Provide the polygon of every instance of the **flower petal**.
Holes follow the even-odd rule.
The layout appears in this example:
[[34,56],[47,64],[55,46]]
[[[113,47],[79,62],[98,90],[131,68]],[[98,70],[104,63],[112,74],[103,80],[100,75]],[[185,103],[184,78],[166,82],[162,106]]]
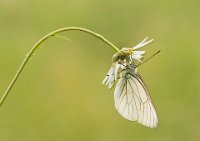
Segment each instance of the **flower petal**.
[[120,66],[121,65],[117,63],[119,62],[114,62],[107,74],[102,83],[103,84],[108,85],[109,88],[111,88],[116,80],[117,80],[118,72],[118,70]]
[[132,58],[136,59],[137,61],[141,62],[141,60],[140,60],[143,56],[139,54],[135,54],[137,55],[132,55]]
[[115,78],[115,82],[117,80],[118,70],[120,66],[117,61],[114,66],[114,71],[113,71]]
[[137,45],[133,47],[134,50],[142,47],[152,42],[154,40],[152,39],[148,41],[147,42],[148,37],[147,36],[144,40]]
[[136,55],[140,54],[141,55],[145,53],[147,51],[134,51],[133,54]]

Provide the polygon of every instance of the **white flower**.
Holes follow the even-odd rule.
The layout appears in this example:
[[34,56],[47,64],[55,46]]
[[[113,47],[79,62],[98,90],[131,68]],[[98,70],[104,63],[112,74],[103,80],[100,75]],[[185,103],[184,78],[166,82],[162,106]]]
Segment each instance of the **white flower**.
[[142,55],[146,52],[144,51],[134,51],[132,55],[131,55],[133,59],[137,60],[137,61],[141,62],[141,59],[144,57]]
[[118,72],[118,70],[120,66],[121,65],[117,63],[119,62],[114,62],[111,67],[103,81],[102,84],[108,85],[108,88],[111,88],[116,80],[117,80]]
[[117,81],[119,75],[118,74],[119,69],[123,70],[126,66],[134,63],[134,59],[140,62],[141,62],[142,55],[146,52],[144,51],[135,51],[135,50],[140,48],[152,42],[154,40],[152,39],[148,41],[147,42],[148,37],[147,37],[137,45],[131,48],[122,48],[120,51],[113,55],[113,63],[111,67],[103,81],[102,84],[108,85],[108,88],[111,88],[113,85],[115,81]]
[[147,51],[135,51],[135,50],[140,48],[152,42],[154,40],[152,39],[148,41],[147,42],[148,37],[147,37],[137,45],[133,47],[132,46],[132,51],[133,51],[132,55],[131,55],[133,59],[135,59],[140,62],[141,62],[141,58],[144,57],[142,55]]
[[133,47],[134,50],[142,47],[152,42],[154,40],[152,39],[148,41],[147,42],[148,37],[147,37],[137,45]]

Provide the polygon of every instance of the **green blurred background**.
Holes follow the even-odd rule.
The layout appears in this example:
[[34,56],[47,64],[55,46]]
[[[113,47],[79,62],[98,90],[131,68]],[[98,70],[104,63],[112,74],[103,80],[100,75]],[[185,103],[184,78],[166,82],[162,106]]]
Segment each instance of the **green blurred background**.
[[141,66],[139,70],[149,89],[159,116],[159,127],[156,129],[147,128],[135,122],[130,122],[123,119],[116,111],[114,107],[113,96],[114,89],[109,90],[105,85],[104,87],[101,83],[111,64],[111,57],[114,52],[104,43],[87,34],[75,31],[72,31],[62,34],[71,39],[71,43],[57,38],[52,38],[48,40],[27,65],[20,78],[15,85],[0,111],[0,141],[7,141],[90,141],[131,141],[135,140],[146,141],[197,141],[200,137],[200,74],[200,48],[199,44],[200,24],[200,2],[196,0],[126,0],[122,1],[112,0],[62,0],[58,1],[38,0],[0,0],[0,91],[2,95],[8,85],[23,59],[34,43],[47,33],[56,29],[67,26],[79,26],[87,28],[103,35],[119,47],[130,47],[135,45],[148,36],[155,39],[154,43],[144,48],[147,51],[146,58],[161,48],[162,52],[146,64]]

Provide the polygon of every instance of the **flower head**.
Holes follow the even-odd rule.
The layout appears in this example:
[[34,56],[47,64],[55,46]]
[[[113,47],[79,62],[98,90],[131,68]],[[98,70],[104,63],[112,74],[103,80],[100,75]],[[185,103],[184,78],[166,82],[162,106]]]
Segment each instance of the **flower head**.
[[149,38],[146,38],[137,45],[131,48],[123,48],[118,52],[113,55],[112,59],[113,63],[110,69],[107,74],[102,83],[106,85],[108,85],[109,88],[111,88],[119,75],[118,74],[119,69],[121,69],[125,68],[123,67],[132,63],[134,63],[134,60],[141,62],[141,60],[145,51],[135,51],[135,50],[140,48],[152,42],[154,40],[152,39],[148,41],[146,40]]

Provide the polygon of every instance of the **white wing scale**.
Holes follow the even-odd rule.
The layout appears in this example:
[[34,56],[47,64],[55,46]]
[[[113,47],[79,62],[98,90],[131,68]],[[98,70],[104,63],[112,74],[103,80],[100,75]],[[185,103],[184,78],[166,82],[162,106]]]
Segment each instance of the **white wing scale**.
[[143,125],[152,128],[156,128],[158,124],[158,120],[156,111],[152,103],[150,96],[146,87],[139,74],[135,74],[130,76],[129,78],[124,77],[120,78],[118,82],[115,90],[114,95],[115,106],[118,112],[126,119],[132,121],[137,121]]

